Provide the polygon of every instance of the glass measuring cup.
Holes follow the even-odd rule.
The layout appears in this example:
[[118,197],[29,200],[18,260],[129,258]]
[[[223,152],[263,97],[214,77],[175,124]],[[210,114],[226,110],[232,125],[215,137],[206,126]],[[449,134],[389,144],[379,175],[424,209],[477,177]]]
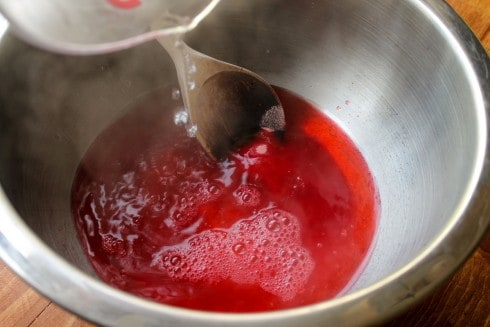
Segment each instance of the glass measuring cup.
[[[59,0],[0,0],[0,11],[9,21],[10,25],[17,35],[30,43],[51,51],[68,54],[97,54],[111,52],[131,47],[155,38],[171,34],[184,33],[192,29],[218,4],[220,0],[187,0],[183,1],[167,0],[87,0],[81,1]],[[151,25],[155,20],[159,20],[159,29],[152,29]]]

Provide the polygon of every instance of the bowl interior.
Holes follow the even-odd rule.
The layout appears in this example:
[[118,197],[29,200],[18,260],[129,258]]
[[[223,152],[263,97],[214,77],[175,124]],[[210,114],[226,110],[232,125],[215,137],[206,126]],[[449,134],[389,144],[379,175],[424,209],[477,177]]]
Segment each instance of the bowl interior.
[[[430,11],[418,2],[337,0],[311,2],[254,0],[250,1],[224,1],[187,39],[190,45],[207,54],[248,68],[258,73],[273,84],[289,89],[314,103],[348,133],[361,150],[376,180],[380,195],[381,213],[377,235],[371,257],[360,277],[348,292],[364,288],[390,275],[411,262],[456,223],[474,185],[476,172],[481,163],[482,112],[474,96],[474,81],[454,42],[437,22],[429,20]],[[52,54],[31,47],[7,33],[0,44],[0,181],[3,189],[24,221],[47,245],[77,268],[92,274],[76,237],[70,210],[70,189],[76,167],[87,148],[99,132],[124,113],[125,108],[135,97],[161,87],[175,87],[177,83],[173,65],[164,50],[155,42],[110,55],[87,57],[71,57]]]

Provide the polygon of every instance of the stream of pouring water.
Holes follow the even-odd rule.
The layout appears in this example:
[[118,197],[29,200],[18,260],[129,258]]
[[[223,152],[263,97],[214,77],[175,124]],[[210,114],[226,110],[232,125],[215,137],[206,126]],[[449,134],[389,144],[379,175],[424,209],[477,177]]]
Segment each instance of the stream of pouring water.
[[[177,101],[181,99],[184,105],[182,109],[175,113],[174,120],[174,124],[185,126],[188,137],[196,137],[197,131],[197,126],[193,124],[190,116],[189,105],[189,92],[196,92],[196,83],[194,76],[197,71],[197,66],[189,52],[191,49],[184,43],[183,38],[186,33],[178,33],[157,39],[158,41],[171,57],[175,67],[179,83],[180,89],[174,89],[172,93],[172,98]],[[177,16],[166,13],[150,25],[153,30],[158,29],[170,22],[173,24],[180,24],[184,25],[188,24],[189,18]]]
[[175,60],[179,60],[183,63],[181,65],[175,64],[179,81],[180,89],[174,89],[171,97],[175,100],[182,99],[184,106],[182,110],[175,113],[174,122],[178,125],[185,125],[188,137],[196,137],[197,127],[191,120],[189,108],[189,92],[196,92],[196,82],[194,79],[194,75],[197,71],[197,67],[191,56],[189,55],[188,48],[182,40],[183,34],[179,34],[169,38],[169,42],[174,43],[164,48],[165,48],[175,62]]

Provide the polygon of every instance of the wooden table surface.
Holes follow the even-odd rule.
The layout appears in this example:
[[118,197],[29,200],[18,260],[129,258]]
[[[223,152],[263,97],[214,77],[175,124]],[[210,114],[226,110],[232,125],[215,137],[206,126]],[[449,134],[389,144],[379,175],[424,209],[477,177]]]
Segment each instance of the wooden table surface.
[[[450,327],[465,326],[481,326],[490,327],[490,233],[478,249],[462,268],[449,282],[425,301],[412,309],[405,314],[386,324],[385,327],[411,326],[446,326]],[[18,327],[27,326],[36,327],[53,326],[64,327],[73,326],[88,327],[93,325],[65,311],[47,299],[40,295],[17,277],[0,261],[0,327]],[[449,4],[460,14],[481,40],[488,52],[490,52],[490,0],[448,0]]]

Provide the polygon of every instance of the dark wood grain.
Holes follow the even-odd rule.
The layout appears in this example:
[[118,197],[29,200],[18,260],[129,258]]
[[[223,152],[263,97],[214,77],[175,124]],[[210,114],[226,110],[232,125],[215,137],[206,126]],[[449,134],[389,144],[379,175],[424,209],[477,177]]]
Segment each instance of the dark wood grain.
[[[406,313],[385,325],[384,327],[393,327],[406,326],[414,327],[433,326],[452,327],[481,326],[486,327],[490,326],[490,253],[480,247],[476,252],[466,263],[461,270],[456,273],[451,280],[427,299]],[[485,242],[490,243],[490,235],[487,235]]]
[[[480,247],[461,269],[443,286],[426,300],[394,320],[385,324],[384,327],[422,327],[427,326],[460,327],[490,327],[490,233],[482,243]],[[41,327],[46,326],[75,327],[92,327],[93,325],[65,311],[40,295],[22,281],[0,262],[0,327],[21,326]],[[490,50],[490,0],[448,0],[447,2],[458,12],[473,30],[488,51]]]

